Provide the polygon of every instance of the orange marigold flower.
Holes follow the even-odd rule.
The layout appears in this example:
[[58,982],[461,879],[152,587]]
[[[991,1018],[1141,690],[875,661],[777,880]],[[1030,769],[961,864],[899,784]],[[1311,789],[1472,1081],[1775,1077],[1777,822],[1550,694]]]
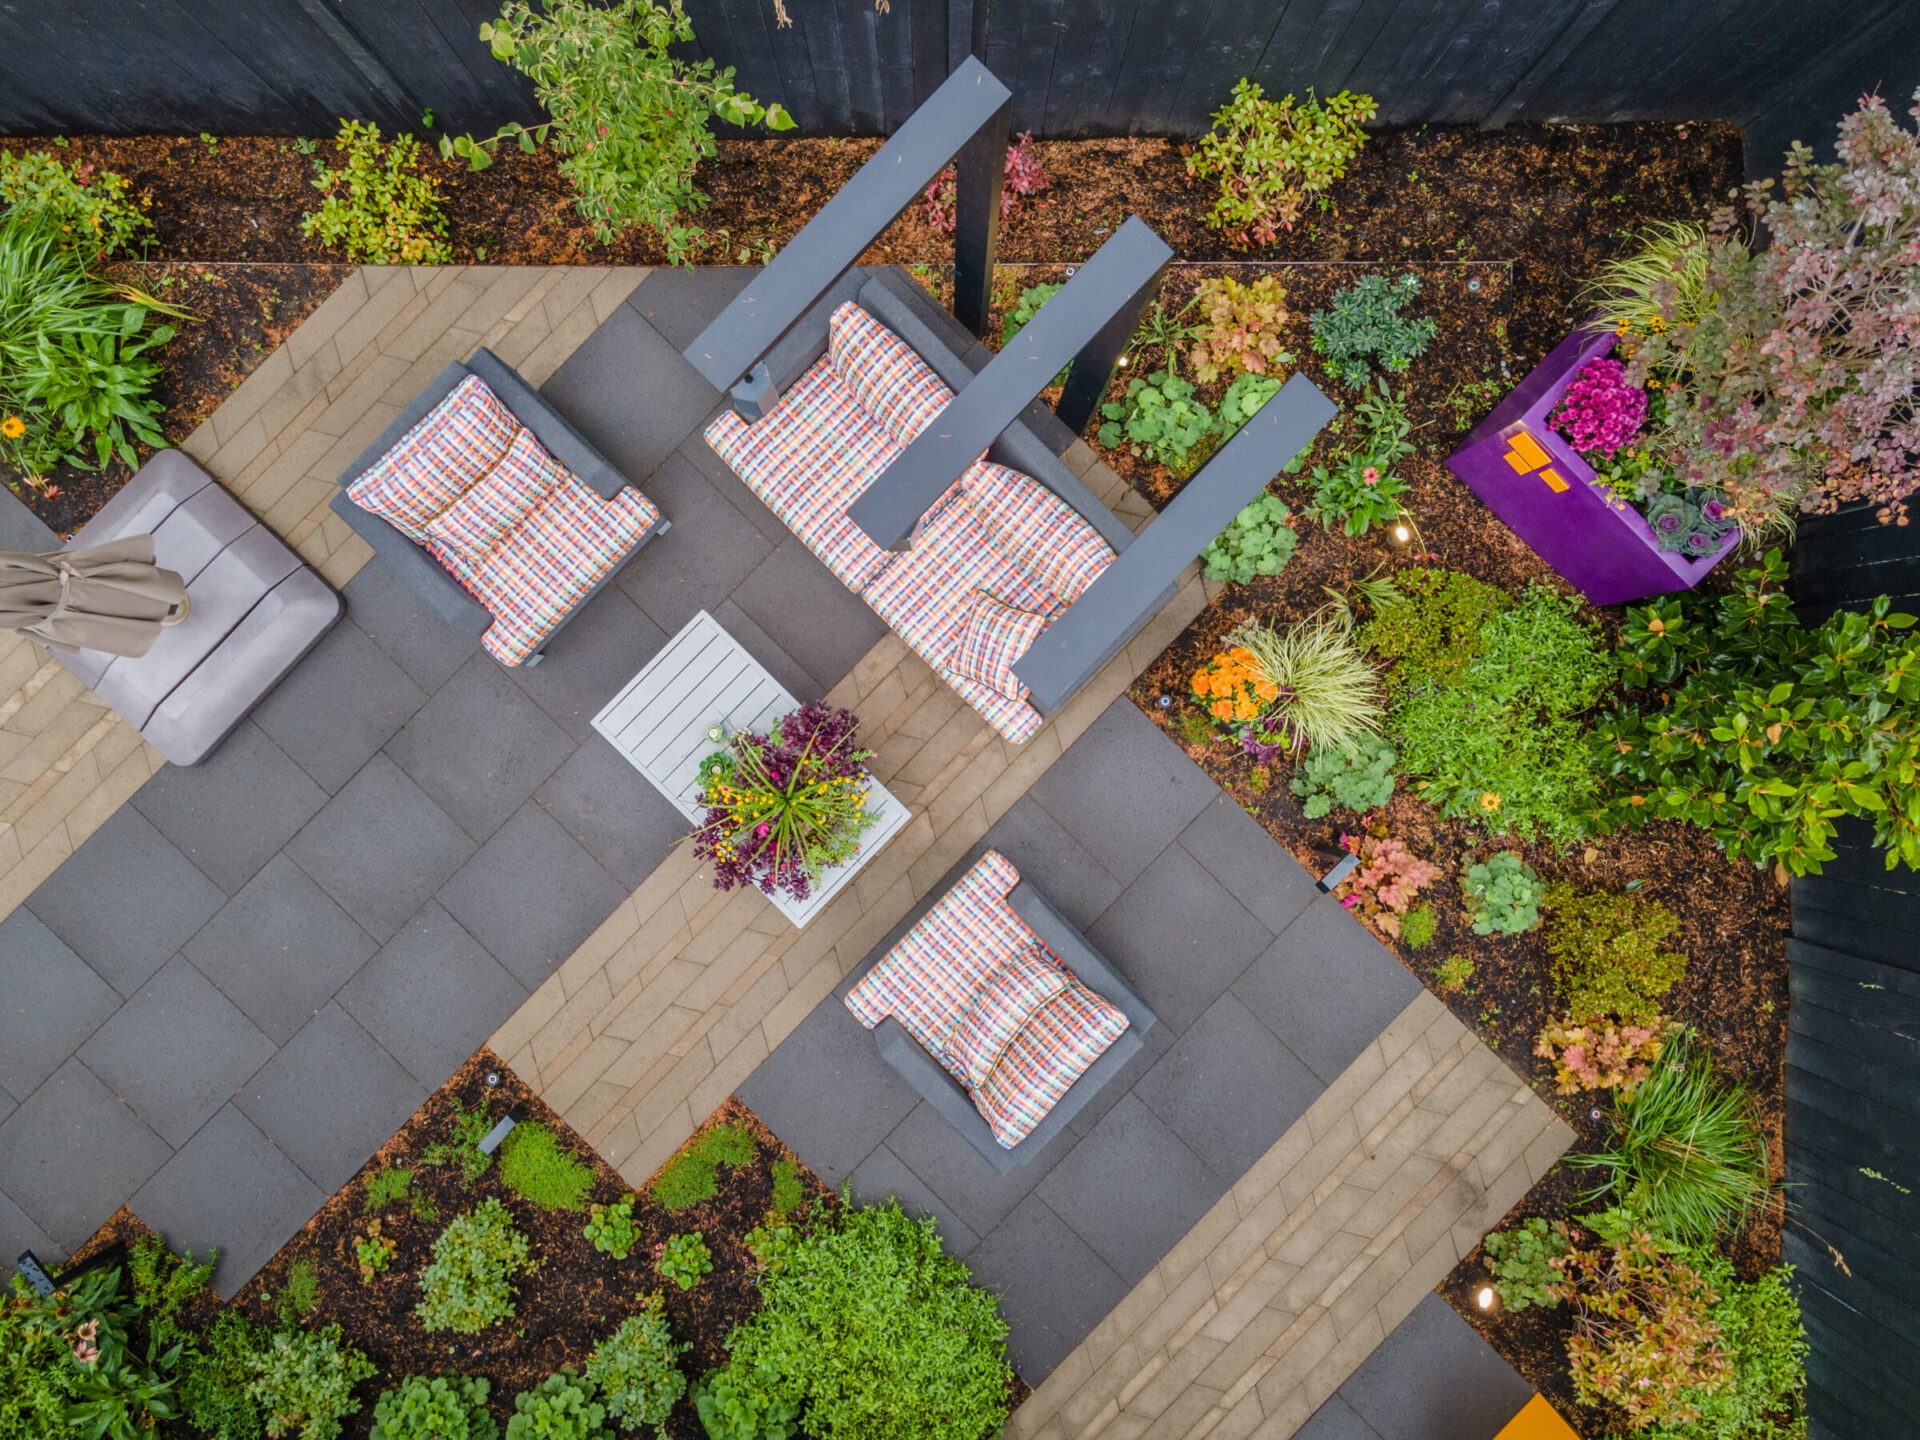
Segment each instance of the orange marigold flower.
[[1232,701],[1223,699],[1214,701],[1210,708],[1211,713],[1217,718],[1223,720],[1230,720],[1234,718],[1234,707]]
[[0,435],[8,439],[20,439],[25,433],[27,428],[23,419],[16,415],[9,415],[0,420]]

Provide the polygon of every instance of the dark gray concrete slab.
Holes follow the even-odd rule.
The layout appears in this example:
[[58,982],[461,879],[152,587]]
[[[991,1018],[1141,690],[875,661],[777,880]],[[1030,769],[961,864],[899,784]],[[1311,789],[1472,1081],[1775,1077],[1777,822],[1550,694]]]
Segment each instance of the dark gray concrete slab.
[[797,538],[780,544],[734,591],[733,599],[781,649],[804,668],[822,691],[832,688],[887,632],[886,626],[866,603],[846,588]]
[[337,794],[426,701],[428,694],[349,618],[336,626],[253,714],[253,721],[326,790]]
[[853,1172],[846,1182],[851,1186],[856,1204],[875,1205],[896,1201],[905,1213],[916,1218],[933,1218],[937,1224],[945,1252],[964,1259],[979,1239],[959,1220],[941,1216],[941,1204],[929,1187],[883,1144],[875,1149]]
[[1294,1440],[1382,1440],[1377,1432],[1353,1410],[1337,1390],[1295,1434]]
[[189,943],[185,953],[195,966],[277,1044],[284,1044],[373,956],[378,944],[310,876],[284,854],[275,854],[252,880]]
[[1062,827],[1079,839],[1122,884],[1130,884],[1220,792],[1218,787],[1124,697],[1108,708],[1028,792]]
[[1046,875],[1046,896],[1075,925],[1085,931],[1114,901],[1124,887],[1092,854],[1030,796],[1017,801],[988,831],[981,848],[993,848],[1007,857],[1024,876],[1029,872]]
[[[540,388],[542,396],[586,437],[630,480],[651,494],[647,480],[722,397],[680,354],[681,345],[671,343],[636,309],[623,304],[582,344]],[[663,503],[662,509],[677,525],[678,517]]]
[[132,1198],[132,1208],[143,1221],[166,1237],[175,1252],[191,1251],[201,1258],[217,1248],[221,1254],[211,1284],[222,1299],[229,1299],[300,1229],[328,1197],[231,1103],[223,1106]]
[[229,895],[237,893],[327,801],[327,793],[256,725],[247,720],[201,765],[189,768],[166,766],[135,793],[131,803]]
[[427,1091],[337,1003],[329,1003],[245,1086],[236,1102],[240,1110],[326,1194],[337,1191],[425,1100]]
[[[616,587],[606,587],[547,645],[540,665],[509,668],[503,671],[579,745],[593,738],[592,719],[663,647],[669,633],[654,623]],[[651,561],[657,548],[677,533],[677,528],[649,543],[643,554]]]
[[701,267],[692,270],[674,267],[657,267],[624,303],[649,322],[677,350],[684,349],[759,272],[759,267]]
[[629,893],[535,803],[521,807],[440,892],[439,901],[453,917],[531,990],[562,962],[616,909]]
[[65,1259],[67,1251],[3,1192],[0,1192],[0,1264],[11,1265],[23,1252],[31,1251],[41,1260],[49,1263]]
[[275,1044],[183,957],[176,956],[160,969],[134,997],[92,1035],[77,1053],[87,1067],[171,1147],[180,1147],[274,1054]]
[[1326,1083],[1330,1083],[1421,990],[1420,982],[1356,920],[1330,897],[1319,897],[1234,984],[1234,993]]
[[1321,1420],[1318,1414],[1299,1433],[1320,1440],[1342,1440],[1351,1433],[1381,1440],[1491,1440],[1526,1404],[1535,1392],[1441,1296],[1429,1294],[1341,1386],[1335,1396],[1368,1428],[1364,1433],[1332,1428],[1345,1421],[1337,1416],[1323,1432],[1312,1428]]
[[348,617],[420,687],[430,693],[438,689],[480,648],[478,637],[457,631],[443,621],[415,588],[389,565],[375,563],[364,566],[343,590]]
[[0,1156],[5,1156],[4,1188],[9,1197],[64,1250],[70,1252],[88,1237],[171,1156],[171,1148],[103,1085],[77,1057],[63,1064],[0,1125]]
[[1090,941],[1121,969],[1163,1021],[1179,1032],[1192,1023],[1273,942],[1271,933],[1248,913],[1232,892],[1178,845],[1171,847],[1144,871],[1087,932]]
[[782,543],[792,534],[785,526],[718,455],[704,438],[708,421],[696,428],[676,451],[676,455],[689,462],[708,482],[714,490],[752,523],[756,530],[772,544]]
[[651,540],[638,561],[623,568],[614,586],[637,604],[665,635],[679,631],[699,610],[714,611],[774,550],[777,542],[767,538],[681,455],[673,455],[650,480],[647,489],[673,524],[667,533]]
[[345,986],[339,1003],[429,1091],[441,1085],[524,1001],[529,991],[437,903],[429,903]]
[[588,741],[535,791],[534,801],[615,878],[631,890],[664,861],[673,848],[688,833],[689,823],[679,810],[608,743],[596,736]]
[[[14,1101],[27,1097],[121,1005],[121,996],[28,910],[22,908],[0,921],[0,1086]],[[0,1248],[0,1262],[9,1254]]]
[[286,853],[376,940],[383,943],[455,874],[478,847],[392,760],[377,755],[290,843]]
[[134,808],[122,807],[29,896],[25,906],[123,996],[130,996],[222,906],[225,893]]
[[1287,927],[1319,893],[1314,876],[1268,836],[1259,824],[1228,795],[1221,793],[1205,806],[1179,837],[1179,844],[1233,892],[1250,913],[1276,935]]
[[1071,1135],[1058,1135],[1034,1159],[1002,1176],[966,1141],[960,1138],[946,1120],[923,1103],[915,1107],[885,1138],[889,1149],[929,1186],[945,1207],[941,1213],[958,1219],[977,1234],[986,1237],[1072,1148]]
[[1029,1196],[969,1254],[967,1262],[976,1282],[1000,1294],[1000,1311],[1009,1324],[1008,1349],[1020,1374],[1031,1384],[1038,1385],[1119,1302],[1131,1287],[1039,1196]]
[[385,747],[385,753],[477,842],[488,838],[576,748],[569,736],[489,655],[476,655],[423,706]]

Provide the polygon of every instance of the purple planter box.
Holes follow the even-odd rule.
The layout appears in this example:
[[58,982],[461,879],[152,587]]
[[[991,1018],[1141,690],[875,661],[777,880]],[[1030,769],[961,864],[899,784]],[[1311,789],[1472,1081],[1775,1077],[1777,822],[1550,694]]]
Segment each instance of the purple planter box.
[[1547,422],[1567,386],[1587,360],[1611,351],[1614,335],[1580,330],[1563,341],[1471,433],[1445,464],[1511,529],[1595,605],[1619,604],[1692,588],[1740,541],[1739,531],[1730,531],[1717,551],[1698,559],[1660,550],[1651,527],[1637,510],[1620,504],[1595,478],[1593,470]]

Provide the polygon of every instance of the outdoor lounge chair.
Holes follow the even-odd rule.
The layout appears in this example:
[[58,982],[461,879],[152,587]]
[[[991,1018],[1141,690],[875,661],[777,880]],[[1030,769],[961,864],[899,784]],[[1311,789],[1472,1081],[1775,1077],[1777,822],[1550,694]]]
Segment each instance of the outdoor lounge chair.
[[875,1036],[882,1057],[1002,1174],[1015,1169],[1038,1153],[1140,1049],[1157,1018],[1131,986],[1003,855],[990,849],[849,992],[845,1005]]
[[346,472],[331,507],[452,626],[482,636],[482,647],[505,666],[536,665],[547,642],[610,580],[643,543],[669,528],[658,508],[511,369],[483,347],[466,363],[451,363]]

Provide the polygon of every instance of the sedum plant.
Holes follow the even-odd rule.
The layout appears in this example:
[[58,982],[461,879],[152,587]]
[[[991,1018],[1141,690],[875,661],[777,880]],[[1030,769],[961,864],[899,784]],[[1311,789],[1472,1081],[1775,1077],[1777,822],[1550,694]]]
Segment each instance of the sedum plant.
[[1196,377],[1203,382],[1246,374],[1270,377],[1294,359],[1282,344],[1281,333],[1291,317],[1285,306],[1285,291],[1278,277],[1267,275],[1243,284],[1229,275],[1203,281],[1195,300],[1205,320],[1188,355]]
[[529,1241],[517,1228],[502,1203],[489,1197],[473,1210],[456,1217],[434,1242],[432,1262],[422,1271],[419,1280],[423,1298],[414,1308],[425,1330],[476,1334],[515,1312],[514,1276],[538,1269]]
[[1130,379],[1123,402],[1108,402],[1100,408],[1105,421],[1098,430],[1099,443],[1111,450],[1126,445],[1135,454],[1158,462],[1180,477],[1191,474],[1207,451],[1216,425],[1214,414],[1196,395],[1194,384],[1166,371],[1153,371],[1145,378]]
[[1438,917],[1432,905],[1424,902],[1412,907],[1400,921],[1399,938],[1411,949],[1422,949],[1435,938],[1438,928]]
[[593,1204],[589,1219],[583,1228],[583,1237],[591,1242],[597,1250],[619,1260],[627,1257],[639,1240],[639,1231],[633,1219],[633,1209],[636,1197],[631,1192],[612,1204]]
[[445,264],[453,258],[445,237],[448,223],[439,203],[437,178],[419,172],[421,143],[412,135],[399,135],[385,144],[376,125],[344,120],[333,145],[340,161],[337,167],[318,161],[312,186],[323,194],[321,208],[303,215],[301,233],[361,264]]
[[652,1184],[653,1198],[666,1209],[672,1211],[687,1209],[711,1197],[717,1190],[719,1165],[732,1169],[751,1164],[757,1153],[757,1145],[751,1132],[739,1125],[722,1123],[696,1137],[664,1166]]
[[1387,804],[1395,790],[1394,769],[1398,756],[1390,741],[1377,733],[1360,736],[1349,749],[1330,748],[1310,751],[1289,783],[1290,791],[1303,799],[1303,814],[1313,820],[1324,816],[1337,805],[1360,814]]
[[1488,1235],[1483,1241],[1491,1277],[1503,1308],[1517,1312],[1533,1306],[1556,1309],[1563,1301],[1557,1287],[1563,1276],[1554,1263],[1568,1253],[1570,1242],[1567,1223],[1535,1216],[1524,1220],[1513,1229]]
[[1576,892],[1564,881],[1548,886],[1544,902],[1552,918],[1546,934],[1555,982],[1568,1011],[1576,1017],[1615,1016],[1628,1023],[1653,1024],[1659,1017],[1659,1001],[1686,972],[1686,955],[1661,948],[1680,929],[1677,917],[1660,902],[1634,893]]
[[670,1281],[683,1291],[693,1289],[713,1268],[712,1255],[701,1231],[695,1231],[670,1237],[655,1248],[654,1257],[655,1268],[662,1278]]
[[595,1181],[591,1168],[563,1148],[553,1127],[537,1121],[525,1121],[511,1130],[500,1148],[500,1180],[508,1189],[546,1210],[580,1210]]
[[631,226],[651,226],[661,234],[672,262],[685,264],[703,241],[702,231],[681,218],[709,203],[693,181],[697,165],[717,153],[709,119],[779,131],[793,128],[793,120],[778,104],[763,106],[733,85],[733,71],[672,53],[696,38],[682,0],[619,0],[604,6],[585,0],[547,0],[537,11],[523,0],[508,0],[497,20],[481,25],[478,38],[490,44],[494,57],[527,75],[550,119],[532,127],[510,123],[488,138],[442,137],[442,157],[460,156],[478,171],[493,163],[495,149],[510,139],[529,152],[544,140],[561,156],[559,169],[576,191],[576,206],[603,244]]
[[1308,201],[1324,194],[1366,142],[1364,126],[1378,111],[1372,96],[1343,91],[1322,101],[1311,96],[1301,103],[1291,93],[1277,101],[1267,99],[1261,86],[1244,77],[1236,83],[1229,103],[1213,115],[1213,127],[1187,159],[1189,175],[1216,181],[1216,200],[1206,219],[1210,227],[1227,232],[1241,246],[1268,245],[1296,224]]
[[1391,374],[1403,374],[1437,334],[1437,321],[1430,317],[1410,318],[1401,313],[1421,291],[1420,279],[1409,273],[1392,280],[1377,274],[1364,277],[1337,293],[1328,309],[1313,312],[1309,321],[1314,351],[1321,356],[1330,376],[1353,389],[1365,389],[1373,379],[1374,367]]
[[333,1325],[317,1331],[285,1330],[247,1358],[248,1394],[263,1412],[265,1433],[270,1437],[295,1437],[299,1440],[331,1440],[340,1433],[343,1419],[362,1408],[351,1392],[357,1384],[375,1373],[375,1366],[356,1349],[343,1343],[340,1326]]
[[641,1425],[662,1427],[688,1387],[678,1363],[688,1347],[674,1340],[668,1328],[663,1297],[657,1291],[647,1296],[641,1313],[630,1317],[592,1352],[585,1367],[585,1377],[596,1389],[612,1418],[629,1431]]
[[1461,886],[1466,897],[1468,914],[1474,933],[1512,935],[1528,932],[1540,926],[1540,906],[1545,896],[1546,884],[1516,851],[1501,851],[1485,860],[1466,867]]
[[500,1429],[486,1406],[492,1383],[483,1377],[415,1376],[383,1392],[376,1403],[369,1440],[497,1440]]
[[1283,501],[1265,492],[1244,507],[1225,531],[1201,553],[1207,579],[1246,585],[1257,576],[1276,576],[1293,556],[1298,537],[1289,524],[1290,513]]
[[607,1408],[595,1400],[591,1383],[583,1383],[572,1369],[564,1369],[546,1378],[539,1386],[514,1397],[515,1413],[508,1420],[505,1440],[614,1440],[612,1431],[605,1426]]

